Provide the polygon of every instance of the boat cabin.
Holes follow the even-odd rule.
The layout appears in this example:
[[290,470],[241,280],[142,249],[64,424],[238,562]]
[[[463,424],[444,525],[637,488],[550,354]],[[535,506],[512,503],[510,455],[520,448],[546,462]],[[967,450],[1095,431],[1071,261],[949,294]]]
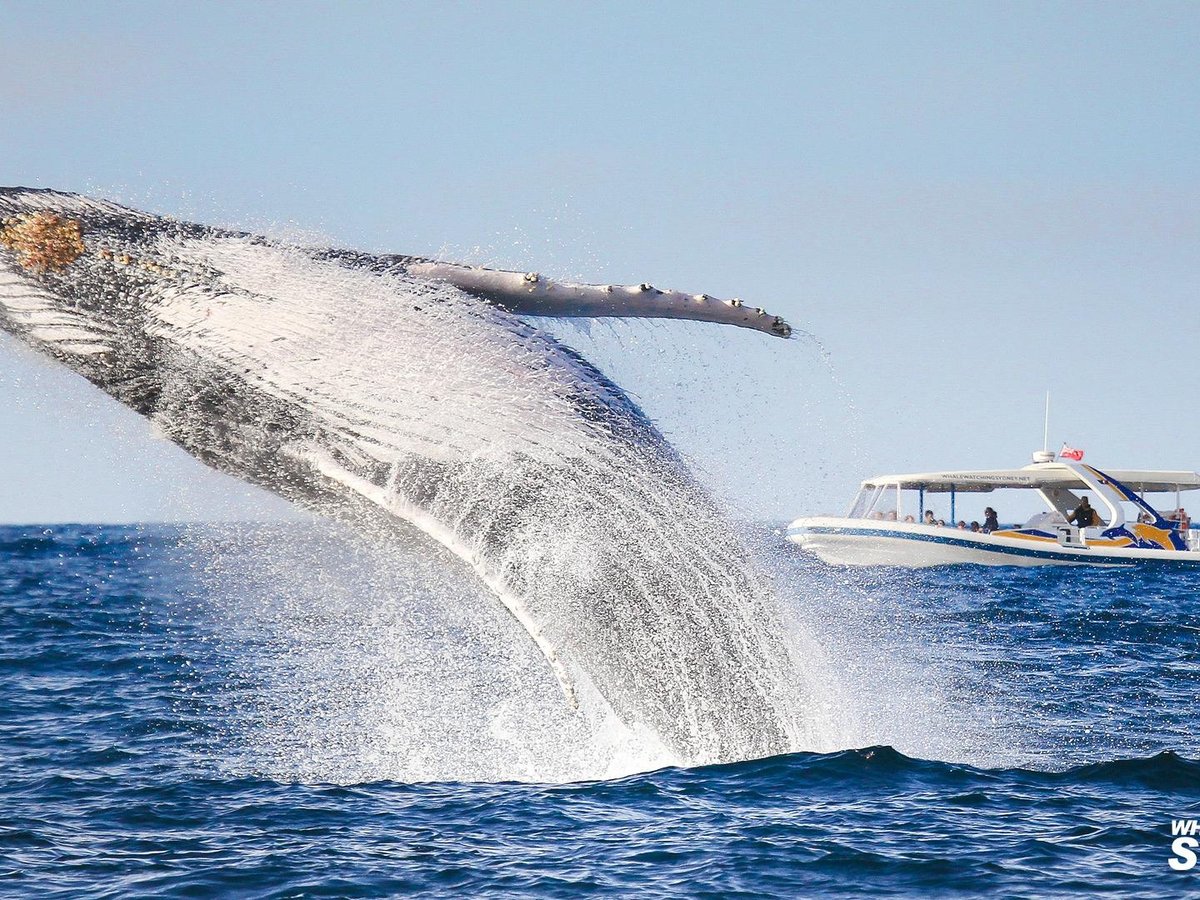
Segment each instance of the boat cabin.
[[[1052,539],[1064,546],[1107,544],[1168,550],[1200,549],[1200,530],[1193,530],[1182,502],[1182,492],[1200,489],[1200,474],[1188,471],[1100,470],[1082,463],[1055,459],[1053,454],[1036,453],[1034,464],[1015,469],[976,471],[948,471],[877,476],[864,481],[847,514],[848,519],[905,523],[926,527],[963,528],[957,516],[960,496],[1011,490],[1033,491],[1041,500],[1043,508],[1019,524],[1009,524],[987,529],[987,533],[1008,537]],[[936,495],[940,509],[949,508],[949,519],[928,521],[927,512]],[[1073,516],[1086,497],[1095,512],[1091,524],[1082,524],[1079,516]]]

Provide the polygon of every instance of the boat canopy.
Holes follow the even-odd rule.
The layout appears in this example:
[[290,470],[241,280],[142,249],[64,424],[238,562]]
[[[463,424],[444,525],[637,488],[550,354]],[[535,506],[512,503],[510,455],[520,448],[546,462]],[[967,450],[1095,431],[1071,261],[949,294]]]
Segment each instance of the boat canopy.
[[[974,471],[950,471],[876,476],[862,482],[863,489],[888,487],[929,492],[989,492],[1000,489],[1022,488],[1033,489],[1074,487],[1080,484],[1080,475],[1069,466],[1058,463],[1037,463],[1022,468]],[[1187,471],[1103,470],[1105,474],[1138,493],[1175,492],[1200,489],[1200,473]]]

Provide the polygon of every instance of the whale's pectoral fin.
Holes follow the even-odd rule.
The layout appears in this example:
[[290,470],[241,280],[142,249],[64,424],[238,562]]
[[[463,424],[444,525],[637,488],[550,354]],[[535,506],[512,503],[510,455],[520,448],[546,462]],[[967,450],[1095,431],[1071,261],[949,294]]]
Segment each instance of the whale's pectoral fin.
[[792,328],[782,319],[759,308],[746,306],[739,299],[722,300],[705,295],[658,289],[648,284],[632,285],[598,285],[557,282],[534,273],[523,273],[431,261],[414,261],[405,266],[410,275],[446,282],[519,315],[558,317],[618,317],[684,319],[724,324],[753,329],[784,338],[791,336]]

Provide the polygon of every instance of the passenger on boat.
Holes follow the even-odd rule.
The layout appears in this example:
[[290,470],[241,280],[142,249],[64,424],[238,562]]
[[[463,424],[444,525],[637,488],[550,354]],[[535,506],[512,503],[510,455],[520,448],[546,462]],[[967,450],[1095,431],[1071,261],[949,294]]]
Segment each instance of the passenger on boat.
[[897,512],[894,510],[889,510],[885,515],[885,519],[889,521],[897,521]]
[[960,530],[967,530],[967,523],[963,520],[959,520],[956,527]]
[[1190,530],[1191,520],[1184,508],[1180,507],[1172,513],[1167,516],[1169,521],[1178,522],[1180,530],[1185,531]]
[[936,520],[934,514],[931,510],[926,510],[924,516],[923,524],[929,525],[931,526],[936,525]]
[[1090,504],[1089,499],[1085,496],[1081,498],[1080,505],[1076,508],[1068,518],[1068,522],[1075,524],[1082,528],[1089,527],[1099,524],[1099,517],[1095,510]]
[[947,523],[946,522],[946,521],[942,519],[938,519],[936,522],[937,527],[938,526],[945,527]]
[[978,534],[981,530],[980,523],[977,521],[972,521],[970,525],[970,531]]
[[914,518],[911,514],[904,516],[904,523],[916,523]]
[[982,528],[985,533],[990,533],[999,529],[998,517],[996,511],[989,506],[985,510],[985,519]]

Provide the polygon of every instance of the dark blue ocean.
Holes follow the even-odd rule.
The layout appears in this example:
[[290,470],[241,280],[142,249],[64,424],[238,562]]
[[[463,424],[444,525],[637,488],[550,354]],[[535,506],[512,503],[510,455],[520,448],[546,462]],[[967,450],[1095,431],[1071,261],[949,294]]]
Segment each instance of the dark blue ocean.
[[[835,697],[829,710],[861,742],[832,753],[806,753],[692,770],[665,769],[607,780],[569,780],[578,759],[559,759],[533,705],[498,716],[494,672],[537,668],[522,649],[496,647],[487,623],[419,601],[421,574],[380,562],[382,552],[298,525],[269,528],[44,526],[0,528],[0,895],[48,897],[375,897],[425,894],[565,897],[586,894],[653,896],[1177,896],[1200,893],[1200,869],[1173,871],[1171,820],[1200,816],[1200,612],[1196,572],[957,568],[917,572],[833,570],[758,540],[794,622],[812,634]],[[488,748],[506,742],[512,749],[496,760]]]

